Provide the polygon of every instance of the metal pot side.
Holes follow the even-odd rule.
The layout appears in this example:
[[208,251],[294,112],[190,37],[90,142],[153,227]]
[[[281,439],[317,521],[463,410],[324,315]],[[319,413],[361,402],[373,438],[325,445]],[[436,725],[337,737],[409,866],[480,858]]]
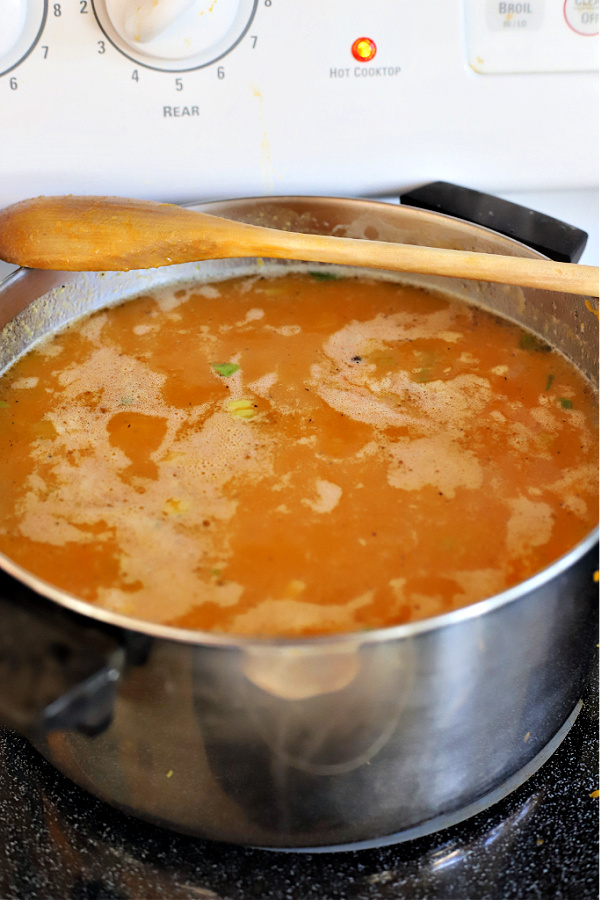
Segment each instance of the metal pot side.
[[[588,674],[596,638],[594,571],[597,565],[595,534],[564,558],[513,591],[444,617],[376,632],[301,641],[244,640],[152,627],[98,610],[30,578],[29,584],[53,600],[97,620],[150,636],[150,649],[142,665],[130,665],[121,678],[111,726],[95,738],[59,730],[36,743],[47,758],[74,781],[106,801],[137,816],[205,838],[266,847],[321,847],[345,845],[409,831],[474,804],[525,769],[544,749],[572,713]],[[252,261],[234,260],[131,273],[80,274],[19,272],[0,289],[0,308],[12,310],[0,344],[0,371],[43,336],[82,314],[139,294],[153,286],[192,279],[215,280],[266,267]],[[203,209],[249,222],[301,230],[532,256],[539,254],[509,239],[449,217],[367,201],[285,197],[206,204]],[[450,291],[525,325],[563,351],[592,381],[596,373],[598,322],[583,297],[414,275],[409,281]],[[6,559],[2,567],[27,581]]]

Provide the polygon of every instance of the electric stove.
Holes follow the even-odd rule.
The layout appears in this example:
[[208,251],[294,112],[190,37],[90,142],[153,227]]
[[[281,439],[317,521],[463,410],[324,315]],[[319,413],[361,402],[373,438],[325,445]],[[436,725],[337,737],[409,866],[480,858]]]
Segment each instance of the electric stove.
[[[598,265],[598,5],[592,0],[532,0],[526,3],[501,3],[496,0],[384,0],[369,4],[361,0],[305,0],[301,5],[272,0],[157,0],[153,4],[130,0],[0,0],[0,119],[6,136],[0,156],[0,206],[40,194],[108,194],[182,202],[274,194],[323,194],[387,199],[424,182],[445,179],[498,195],[584,229],[590,236],[581,262]],[[163,830],[120,813],[75,786],[50,766],[22,736],[0,730],[0,896],[5,900],[152,900],[160,898],[331,900],[561,898],[594,898],[598,896],[597,679],[594,674],[577,716],[553,755],[522,785],[494,805],[459,824],[403,843],[338,852],[278,853],[207,842]],[[13,269],[0,262],[0,278]]]

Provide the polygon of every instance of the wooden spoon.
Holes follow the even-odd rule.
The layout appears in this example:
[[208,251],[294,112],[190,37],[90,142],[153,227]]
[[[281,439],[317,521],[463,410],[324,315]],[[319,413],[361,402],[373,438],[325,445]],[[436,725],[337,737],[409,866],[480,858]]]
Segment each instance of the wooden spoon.
[[142,269],[208,259],[250,257],[272,257],[369,267],[406,272],[415,272],[519,285],[598,297],[598,268],[543,260],[420,246],[289,232],[245,224],[170,204],[111,197],[58,196],[26,200],[0,211],[0,259],[22,266],[54,270],[98,271]]

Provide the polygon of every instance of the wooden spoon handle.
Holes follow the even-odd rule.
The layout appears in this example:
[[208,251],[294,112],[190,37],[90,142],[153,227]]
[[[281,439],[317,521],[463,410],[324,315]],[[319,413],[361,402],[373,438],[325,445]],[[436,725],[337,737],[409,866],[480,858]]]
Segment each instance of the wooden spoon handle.
[[[595,297],[600,296],[598,267],[554,262],[549,260],[506,256],[476,252],[402,244],[347,239],[310,235],[298,235],[299,240],[291,258],[377,268],[404,272],[428,274],[537,288]],[[276,245],[267,255],[286,257]]]
[[24,201],[0,211],[0,258],[18,265],[45,269],[91,271],[142,269],[208,259],[261,256],[333,263],[415,273],[423,273],[533,287],[597,297],[599,293],[598,268],[544,260],[411,245],[288,232],[245,224],[169,204],[120,198],[67,196],[63,197],[45,197]]

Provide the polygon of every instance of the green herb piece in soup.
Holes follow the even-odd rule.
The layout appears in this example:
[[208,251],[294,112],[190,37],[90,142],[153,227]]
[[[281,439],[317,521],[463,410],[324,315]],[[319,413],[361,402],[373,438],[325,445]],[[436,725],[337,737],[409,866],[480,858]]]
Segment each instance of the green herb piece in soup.
[[314,279],[318,281],[335,280],[339,280],[340,276],[339,276],[334,273],[329,272],[313,271],[309,271],[309,275]]
[[519,339],[519,348],[527,351],[544,352],[551,352],[552,349],[550,345],[532,333],[523,331]]
[[229,377],[240,369],[240,367],[238,364],[230,362],[223,363],[211,363],[212,366],[219,375],[223,377]]
[[545,389],[546,392],[550,390],[554,381],[555,376],[551,372],[548,376]]
[[559,402],[562,408],[567,409],[572,409],[573,407],[573,402],[568,398],[561,397],[560,399],[559,397]]

